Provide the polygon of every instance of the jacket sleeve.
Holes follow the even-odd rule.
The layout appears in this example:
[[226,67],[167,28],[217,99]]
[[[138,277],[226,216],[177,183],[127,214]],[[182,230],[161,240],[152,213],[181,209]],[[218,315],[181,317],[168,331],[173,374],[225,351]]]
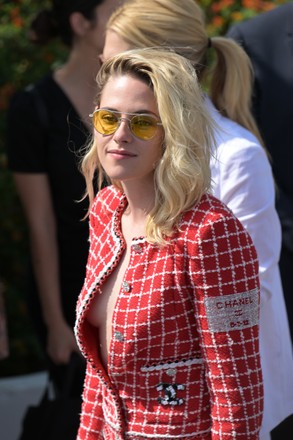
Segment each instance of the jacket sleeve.
[[47,150],[47,134],[42,125],[35,104],[32,92],[26,90],[19,92],[12,97],[7,114],[7,150],[8,166],[11,171],[25,173],[43,173],[47,172],[47,162],[46,158]]
[[197,250],[194,271],[195,304],[198,321],[202,352],[205,359],[207,380],[210,392],[212,423],[212,440],[242,438],[249,440],[258,440],[262,418],[263,402],[263,389],[259,350],[259,294],[258,263],[255,249],[249,236],[240,223],[233,215],[228,215],[210,217],[201,228],[201,237]]

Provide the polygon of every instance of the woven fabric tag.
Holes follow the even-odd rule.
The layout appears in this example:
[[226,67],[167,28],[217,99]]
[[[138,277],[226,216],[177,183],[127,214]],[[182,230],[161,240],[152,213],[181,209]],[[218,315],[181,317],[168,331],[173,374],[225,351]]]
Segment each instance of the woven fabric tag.
[[204,300],[209,328],[210,332],[221,332],[235,330],[239,330],[251,327],[258,324],[259,320],[258,289],[255,289],[250,291],[246,292],[222,296],[220,297],[209,297]]

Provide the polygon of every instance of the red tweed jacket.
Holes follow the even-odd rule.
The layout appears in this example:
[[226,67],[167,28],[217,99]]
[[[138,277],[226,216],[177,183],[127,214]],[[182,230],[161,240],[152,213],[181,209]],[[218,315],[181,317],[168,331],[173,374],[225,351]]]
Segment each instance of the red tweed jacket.
[[258,342],[258,319],[259,297],[258,264],[255,249],[248,234],[226,206],[211,196],[205,195],[198,205],[183,215],[178,229],[165,247],[161,248],[147,243],[144,238],[133,238],[130,262],[126,271],[114,312],[112,326],[112,335],[107,375],[99,360],[97,330],[89,324],[86,317],[93,297],[100,294],[103,283],[116,265],[125,248],[119,221],[127,203],[125,196],[113,187],[109,187],[99,193],[94,203],[90,217],[90,249],[85,282],[77,304],[76,336],[81,350],[87,360],[87,370],[78,440],[211,439],[237,439],[248,440],[257,439],[262,417],[263,394]]

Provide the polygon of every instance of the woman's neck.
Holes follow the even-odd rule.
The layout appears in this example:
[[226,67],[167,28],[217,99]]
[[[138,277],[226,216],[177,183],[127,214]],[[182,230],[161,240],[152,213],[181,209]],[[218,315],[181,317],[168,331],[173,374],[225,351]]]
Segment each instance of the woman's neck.
[[70,54],[67,62],[54,72],[54,79],[69,99],[85,124],[90,128],[91,124],[90,120],[88,116],[93,110],[93,101],[97,94],[97,84],[95,79],[100,66],[100,63],[96,53],[95,58],[92,53],[88,53],[82,54],[78,51],[73,49]]
[[144,183],[140,184],[136,182],[128,182],[123,184],[123,189],[125,194],[128,201],[128,204],[123,215],[123,220],[122,224],[127,225],[127,229],[133,231],[132,235],[137,237],[138,236],[145,236],[145,229],[147,218],[149,214],[152,210],[154,206],[155,200],[155,192],[153,182],[150,184]]

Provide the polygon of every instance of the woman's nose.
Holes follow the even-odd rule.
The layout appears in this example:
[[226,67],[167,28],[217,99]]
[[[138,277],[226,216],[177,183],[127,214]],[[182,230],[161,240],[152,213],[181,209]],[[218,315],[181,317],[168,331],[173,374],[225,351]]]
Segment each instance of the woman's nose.
[[132,141],[132,133],[130,128],[130,124],[129,120],[125,118],[121,118],[119,122],[119,125],[115,133],[114,134],[113,139],[118,142],[129,142],[131,139]]

